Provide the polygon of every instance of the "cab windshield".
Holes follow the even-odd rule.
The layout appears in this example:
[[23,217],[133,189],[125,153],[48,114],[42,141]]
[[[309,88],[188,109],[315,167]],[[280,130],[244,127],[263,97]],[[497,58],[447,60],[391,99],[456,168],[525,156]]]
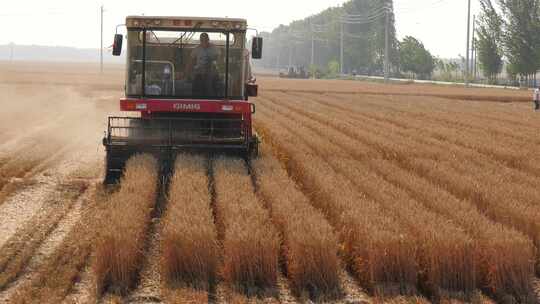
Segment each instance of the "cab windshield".
[[184,98],[243,99],[245,94],[244,86],[248,72],[248,53],[245,47],[245,33],[241,32],[172,31],[143,29],[143,30],[128,30],[128,43],[126,88],[128,96],[154,97],[165,98]]

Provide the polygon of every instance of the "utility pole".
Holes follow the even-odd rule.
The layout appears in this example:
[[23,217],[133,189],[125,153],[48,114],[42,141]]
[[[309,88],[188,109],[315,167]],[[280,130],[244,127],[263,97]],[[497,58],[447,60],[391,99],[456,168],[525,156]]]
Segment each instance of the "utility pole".
[[468,5],[467,26],[467,41],[466,46],[467,44],[466,57],[466,62],[465,64],[466,68],[465,79],[465,83],[466,87],[469,87],[469,79],[470,69],[469,71],[470,65],[470,20],[471,4],[471,0],[468,0]]
[[276,61],[276,68],[278,71],[279,73],[280,65],[280,59],[281,51],[281,47],[282,46],[278,47],[278,49]]
[[389,46],[389,38],[390,40],[389,34],[390,14],[390,9],[391,8],[387,7],[385,8],[386,12],[385,33],[385,45],[384,66],[384,78],[385,82],[389,82]]
[[474,15],[473,14],[472,33],[472,39],[471,58],[471,70],[473,78],[472,77],[473,84],[476,80],[475,67],[475,49],[476,45],[475,40],[475,21],[476,16]]
[[101,17],[100,18],[101,28],[100,53],[100,73],[103,73],[103,22],[104,8],[102,4],[100,8],[100,13]]
[[341,27],[340,52],[340,75],[343,75],[344,73],[344,27],[345,25],[342,19],[341,21]]
[[292,52],[293,54],[292,50],[293,52],[292,47],[293,47],[291,43],[289,46],[289,65],[288,63],[289,69],[292,65]]
[[474,79],[475,81],[478,77],[478,66],[477,62],[478,58],[478,44],[476,40],[474,40],[473,43],[474,43],[473,48],[474,55],[473,58],[473,71]]
[[315,52],[314,53],[315,41],[314,34],[312,33],[311,54],[311,63],[312,67],[314,64],[314,60]]
[[14,54],[14,44],[12,41],[10,44],[10,56],[9,59],[11,64],[13,62]]

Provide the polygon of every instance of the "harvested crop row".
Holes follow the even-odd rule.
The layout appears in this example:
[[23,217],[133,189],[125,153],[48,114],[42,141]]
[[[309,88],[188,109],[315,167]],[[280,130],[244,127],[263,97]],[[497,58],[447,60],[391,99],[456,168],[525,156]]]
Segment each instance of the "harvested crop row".
[[76,183],[61,185],[55,195],[48,199],[40,213],[35,215],[25,227],[19,231],[0,249],[1,254],[0,259],[0,290],[4,289],[7,285],[17,279],[23,272],[28,263],[37,250],[66,214],[70,212],[76,201],[87,188],[87,184],[75,182]]
[[106,203],[110,205],[107,217],[111,221],[103,227],[96,242],[94,270],[96,276],[98,293],[102,293],[107,289],[115,293],[126,293],[134,284],[143,259],[143,248],[146,240],[145,236],[151,220],[151,215],[156,203],[158,182],[158,170],[157,161],[150,155],[136,155],[128,160],[119,191],[113,194],[110,200]]
[[338,232],[348,266],[353,269],[362,286],[374,294],[381,295],[409,294],[415,292],[417,279],[416,254],[415,244],[412,236],[407,232],[392,218],[387,216],[376,203],[363,197],[356,192],[353,185],[334,171],[330,166],[313,155],[311,151],[300,145],[283,145],[283,142],[297,142],[296,138],[285,132],[281,132],[277,125],[268,130],[265,125],[257,121],[257,130],[263,137],[265,144],[270,144],[278,155],[290,174],[299,181],[303,192],[307,194],[316,208],[322,211]]
[[22,179],[27,176],[31,170],[37,166],[38,164],[46,159],[45,157],[36,159],[35,157],[28,159],[22,159],[18,158],[7,161],[0,169],[0,205],[11,195],[27,183]]
[[[290,133],[298,138],[305,138],[302,142],[324,161],[328,162],[335,170],[353,182],[357,189],[380,205],[385,213],[402,224],[405,229],[415,236],[416,245],[419,250],[418,263],[424,274],[422,279],[424,286],[436,296],[441,296],[448,292],[465,292],[468,296],[475,289],[476,285],[473,266],[475,262],[471,252],[472,246],[472,240],[461,228],[447,222],[441,216],[426,209],[423,205],[411,198],[407,194],[383,180],[371,172],[358,169],[357,161],[350,158],[343,158],[334,156],[340,151],[326,141],[322,140],[314,133],[302,127],[299,123],[290,121],[288,125],[295,131],[281,131]],[[259,118],[263,121],[268,121],[268,117],[276,115],[266,114],[266,107],[261,107]],[[297,139],[295,145],[301,144]],[[284,129],[288,129],[287,125]]]
[[213,164],[213,168],[216,196],[215,204],[218,227],[222,232],[223,260],[221,274],[225,281],[238,291],[247,294],[265,293],[276,288],[278,270],[278,263],[280,239],[277,232],[272,224],[267,209],[266,211],[255,195],[253,187],[245,165],[242,160],[223,158],[217,158]]
[[6,161],[0,168],[0,206],[10,195],[35,182],[32,178],[57,164],[68,151],[73,150],[74,144],[62,145],[56,142],[50,141],[52,146],[35,148],[31,147],[26,151],[21,151],[13,157]]
[[313,298],[331,298],[339,295],[339,277],[338,242],[332,228],[321,213],[310,205],[309,201],[296,187],[278,161],[271,154],[268,148],[264,148],[260,157],[252,163],[255,174],[259,192],[270,211],[273,221],[283,237],[283,251],[285,259],[287,274],[293,285],[293,288],[298,295],[307,295]]
[[161,260],[161,270],[163,281],[172,287],[179,285],[188,286],[200,289],[208,289],[210,284],[215,283],[218,263],[218,247],[217,234],[213,218],[211,206],[211,199],[208,187],[207,166],[207,160],[201,157],[186,155],[177,155],[174,175],[170,182],[168,202],[168,207],[163,222],[163,228],[161,244],[162,253]]
[[27,303],[60,303],[69,293],[72,289],[75,283],[79,280],[80,274],[88,263],[94,245],[97,232],[100,226],[105,220],[102,215],[103,209],[97,203],[98,197],[102,196],[101,191],[92,190],[92,194],[85,205],[79,222],[75,224],[73,228],[52,255],[46,258],[42,265],[31,279],[18,288],[8,302],[20,304]]

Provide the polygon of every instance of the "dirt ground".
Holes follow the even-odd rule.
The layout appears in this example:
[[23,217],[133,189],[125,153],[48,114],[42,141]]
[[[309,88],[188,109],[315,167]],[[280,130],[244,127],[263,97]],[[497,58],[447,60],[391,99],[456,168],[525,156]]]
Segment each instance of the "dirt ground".
[[[100,225],[113,220],[100,218],[99,214],[111,190],[102,187],[104,149],[101,144],[107,116],[120,114],[118,100],[123,94],[124,66],[106,66],[104,74],[100,74],[96,64],[9,63],[0,63],[0,256],[0,303],[28,303],[39,301],[54,303],[156,303],[167,302],[168,296],[161,291],[158,265],[161,224],[158,219],[153,223],[139,282],[130,294],[121,298],[111,294],[97,295],[92,267],[94,239]],[[289,80],[264,77],[258,79],[261,97],[253,99],[262,113],[255,118],[265,137],[285,154],[293,143],[279,139],[279,134],[297,134],[285,121],[295,121],[311,132],[320,131],[320,123],[326,123],[330,131],[321,138],[340,134],[340,117],[330,117],[340,113],[350,121],[363,119],[369,130],[379,128],[393,138],[423,128],[417,120],[427,117],[426,129],[435,128],[440,120],[445,129],[419,135],[407,146],[426,145],[421,136],[434,138],[443,150],[448,142],[467,150],[455,152],[459,159],[469,151],[486,158],[486,163],[471,162],[497,172],[498,165],[509,169],[511,184],[526,183],[524,188],[503,188],[529,190],[540,177],[540,168],[534,165],[539,143],[537,127],[540,120],[528,102],[531,94],[525,90],[471,89],[442,86],[402,84],[387,85],[354,81],[320,80]],[[332,303],[373,303],[381,301],[370,296],[347,266],[343,265],[339,273],[343,296]],[[286,273],[279,273],[276,297],[257,301],[269,303],[284,303],[309,302],[292,294]],[[244,298],[231,296],[227,286],[218,283],[217,290],[202,297],[208,302],[225,303]],[[382,300],[391,303],[425,303],[423,298],[415,296]],[[501,150],[481,134],[495,134],[494,140],[508,139],[508,150]],[[297,101],[318,100],[317,104],[304,114]],[[390,153],[393,148],[371,145],[366,153]],[[314,153],[312,160],[327,161],[328,156],[337,151],[321,149],[330,154]],[[515,158],[504,159],[515,151],[523,152],[515,157],[531,157],[530,162],[517,162]],[[300,140],[307,150],[318,145],[307,135]],[[347,144],[334,137],[327,143],[347,149]],[[461,135],[472,133],[480,144],[460,139]],[[286,158],[296,162],[303,161],[301,154],[289,153]],[[327,122],[317,115],[317,110],[330,112]],[[291,183],[297,183],[296,169],[290,167]],[[534,287],[540,301],[540,284],[535,278]],[[282,131],[272,131],[273,123],[285,126]],[[527,199],[517,195],[507,197],[514,202]],[[353,114],[347,116],[346,107],[355,102],[360,104],[351,106]],[[411,118],[410,122],[400,122],[400,114]],[[455,168],[465,176],[470,176],[466,168]],[[527,205],[538,207],[534,195]],[[528,237],[517,223],[514,228]],[[492,185],[498,185],[495,177],[502,173],[495,173]],[[482,295],[480,302],[491,302]],[[302,122],[299,115],[310,118]],[[514,225],[501,220],[507,227]]]

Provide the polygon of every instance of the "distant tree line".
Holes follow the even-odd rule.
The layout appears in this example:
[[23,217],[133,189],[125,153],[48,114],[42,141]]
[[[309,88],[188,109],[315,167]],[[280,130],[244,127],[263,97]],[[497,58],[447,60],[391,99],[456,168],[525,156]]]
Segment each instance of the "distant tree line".
[[393,76],[401,76],[404,72],[416,78],[429,78],[436,66],[436,61],[426,49],[422,43],[413,37],[407,36],[401,42],[397,40],[392,0],[351,0],[338,7],[329,8],[320,13],[301,20],[295,21],[287,25],[281,25],[270,33],[266,32],[261,34],[265,39],[265,56],[260,64],[267,68],[304,67],[315,75],[325,75],[332,77],[340,72],[340,53],[342,26],[340,20],[341,16],[353,15],[357,16],[362,15],[369,16],[375,12],[376,18],[367,18],[369,22],[354,24],[344,23],[343,28],[343,72],[370,75],[383,75],[384,69],[386,14],[380,14],[382,7],[389,7],[389,59],[390,71]]
[[[341,24],[340,20],[341,16],[348,14],[356,15],[361,14],[368,14],[372,12],[380,12],[380,8],[386,5],[392,6],[392,0],[352,0],[339,7],[328,8],[320,13],[298,21],[294,21],[288,25],[281,25],[270,33],[262,33],[266,41],[265,54],[262,64],[269,68],[281,68],[292,65],[310,68],[312,61],[312,37],[313,39],[313,68],[328,70],[330,68],[335,70],[340,61]],[[386,17],[382,15],[369,22],[362,24],[344,24],[344,71],[349,73],[354,70],[363,74],[382,74],[385,49],[385,29]],[[390,62],[392,71],[396,73],[399,65],[398,43],[394,23],[394,14],[390,11],[389,33],[390,39]]]
[[478,35],[477,47],[480,66],[484,74],[491,83],[496,83],[497,75],[502,72],[503,65],[506,65],[506,70],[511,79],[517,80],[519,78],[531,85],[536,84],[536,73],[540,67],[540,0],[495,0],[496,2],[489,0],[480,0],[481,12],[477,31]]

